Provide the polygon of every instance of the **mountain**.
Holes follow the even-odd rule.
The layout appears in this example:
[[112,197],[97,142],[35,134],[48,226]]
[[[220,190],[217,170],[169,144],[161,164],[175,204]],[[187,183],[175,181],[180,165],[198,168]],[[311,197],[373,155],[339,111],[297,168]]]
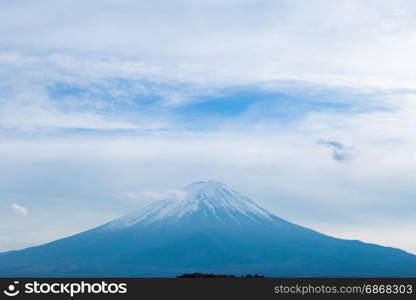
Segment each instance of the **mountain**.
[[90,277],[170,277],[193,272],[239,275],[249,273],[256,273],[272,277],[416,277],[416,256],[397,249],[365,243],[355,240],[344,240],[331,237],[286,221],[261,208],[248,198],[215,181],[194,183],[181,190],[175,197],[154,203],[137,211],[108,223],[82,233],[43,245],[18,251],[13,251],[0,254],[0,276],[5,277],[53,276]]

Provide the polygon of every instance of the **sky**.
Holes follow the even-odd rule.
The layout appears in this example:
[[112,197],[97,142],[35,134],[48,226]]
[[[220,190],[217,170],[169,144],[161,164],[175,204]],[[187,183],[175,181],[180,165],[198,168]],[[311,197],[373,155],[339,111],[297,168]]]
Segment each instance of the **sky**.
[[173,1],[93,0],[31,1],[0,1],[0,251],[26,248],[89,229],[139,208],[195,181],[217,180],[250,197],[263,207],[287,220],[340,238],[355,239],[400,248],[416,254],[416,138],[416,2],[400,0],[325,0],[183,0]]

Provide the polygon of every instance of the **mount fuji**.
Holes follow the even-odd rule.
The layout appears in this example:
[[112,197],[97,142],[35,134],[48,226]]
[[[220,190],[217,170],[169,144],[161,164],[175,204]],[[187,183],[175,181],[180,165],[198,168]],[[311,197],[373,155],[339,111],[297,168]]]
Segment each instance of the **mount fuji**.
[[135,212],[90,230],[40,246],[0,254],[0,277],[28,277],[32,276],[53,277],[170,277],[193,272],[234,274],[256,273],[269,277],[416,277],[416,256],[401,250],[362,242],[357,240],[345,240],[331,237],[281,219],[257,205],[251,200],[221,183],[211,181],[194,183],[182,189],[175,197],[154,203]]

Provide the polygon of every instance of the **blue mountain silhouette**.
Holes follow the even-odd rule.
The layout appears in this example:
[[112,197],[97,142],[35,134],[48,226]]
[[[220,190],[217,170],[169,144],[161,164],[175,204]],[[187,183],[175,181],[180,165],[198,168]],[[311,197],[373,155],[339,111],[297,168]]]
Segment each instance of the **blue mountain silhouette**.
[[218,182],[208,181],[194,183],[181,190],[176,197],[157,202],[135,212],[93,229],[40,246],[0,254],[0,277],[25,277],[34,276],[57,277],[173,277],[181,274],[194,272],[238,275],[258,273],[270,277],[416,277],[416,256],[401,250],[357,241],[334,238],[286,221],[257,206],[253,201]]

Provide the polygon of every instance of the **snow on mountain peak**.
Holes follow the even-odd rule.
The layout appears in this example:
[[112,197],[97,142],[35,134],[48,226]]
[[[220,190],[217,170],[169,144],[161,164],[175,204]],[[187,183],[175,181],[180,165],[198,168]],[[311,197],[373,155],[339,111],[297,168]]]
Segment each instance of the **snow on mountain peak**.
[[237,198],[238,193],[230,189],[226,185],[216,181],[210,180],[211,181],[200,182],[196,182],[189,185],[181,190],[185,191],[187,201],[202,201],[208,199],[216,199],[217,203],[224,199],[224,196],[227,196]]
[[207,217],[211,216],[217,218],[226,216],[236,218],[237,215],[247,217],[256,220],[259,218],[265,218],[270,219],[272,214],[258,206],[250,199],[231,189],[224,184],[216,181],[210,180],[211,181],[197,182],[193,183],[179,190],[167,199],[155,202],[143,208],[109,223],[106,226],[113,229],[130,227],[136,224],[149,225],[157,222],[168,221],[168,222],[177,221],[187,216],[190,216],[196,213],[202,213],[203,216]]

